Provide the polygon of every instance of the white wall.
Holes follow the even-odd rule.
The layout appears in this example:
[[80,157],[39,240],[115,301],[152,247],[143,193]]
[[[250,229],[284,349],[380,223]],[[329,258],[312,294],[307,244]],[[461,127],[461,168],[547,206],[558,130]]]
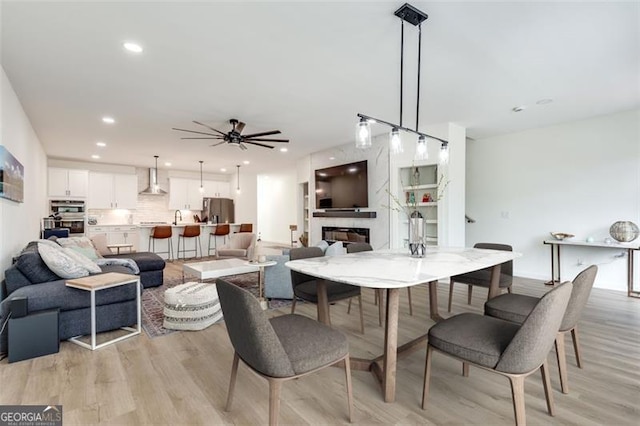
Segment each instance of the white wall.
[[[234,200],[235,218],[235,223],[250,223],[254,224],[254,232],[259,232],[258,217],[257,182],[258,176],[254,173],[249,172],[241,166],[240,171],[240,194],[236,190],[238,186],[237,173],[230,179],[231,191],[231,196]],[[257,231],[255,228],[256,224],[258,227]]]
[[[575,240],[585,240],[589,235],[600,241],[609,236],[609,226],[617,220],[630,220],[640,225],[640,109],[544,128],[467,142],[467,185],[466,212],[478,222],[466,225],[468,246],[480,241],[508,243],[524,255],[514,263],[514,273],[519,276],[543,279],[550,279],[550,248],[541,241],[550,238],[549,231],[575,233]],[[589,264],[598,264],[599,270],[595,286],[626,291],[626,258],[616,258],[622,251],[610,249],[567,247],[562,249],[562,280],[571,279]],[[636,253],[636,270],[639,261]],[[579,259],[585,264],[577,265]]]
[[297,174],[294,167],[288,170],[278,173],[262,174],[257,176],[257,200],[259,208],[257,218],[258,231],[263,241],[272,242],[289,245],[291,240],[290,225],[297,224],[299,214],[297,198]]
[[40,219],[48,214],[48,210],[46,198],[47,162],[45,152],[32,127],[3,69],[0,76],[0,143],[24,166],[24,203],[18,203],[0,198],[0,279],[4,277],[4,272],[11,264],[12,257],[18,254],[28,241],[39,239]]

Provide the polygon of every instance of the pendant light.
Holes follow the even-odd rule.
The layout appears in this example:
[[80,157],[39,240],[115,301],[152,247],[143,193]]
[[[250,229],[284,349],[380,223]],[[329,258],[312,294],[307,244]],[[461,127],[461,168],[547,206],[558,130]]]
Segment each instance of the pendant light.
[[241,193],[240,186],[240,165],[237,165],[237,186],[236,191],[239,195]]
[[[441,142],[441,152],[440,159],[442,164],[448,163],[448,141],[419,131],[420,83],[421,53],[421,24],[428,19],[429,15],[406,3],[395,11],[394,15],[401,19],[400,68],[400,98],[399,125],[358,113],[359,121],[356,126],[356,135],[355,142],[357,148],[364,149],[371,147],[371,134],[370,123],[375,122],[387,125],[392,128],[390,134],[390,154],[399,154],[403,152],[400,130],[419,135],[416,145],[416,159],[428,159],[427,139],[433,139]],[[416,100],[416,118],[415,129],[408,128],[403,126],[403,82],[404,60],[404,22],[418,27],[417,83]]]
[[201,160],[199,161],[200,165],[200,187],[199,189],[200,193],[204,193],[203,180],[203,160]]

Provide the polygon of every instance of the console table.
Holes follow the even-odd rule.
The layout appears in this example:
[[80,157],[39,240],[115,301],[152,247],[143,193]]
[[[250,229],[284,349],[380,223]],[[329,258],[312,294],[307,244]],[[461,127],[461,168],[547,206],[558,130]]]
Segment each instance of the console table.
[[597,242],[554,240],[545,240],[544,243],[550,245],[551,249],[551,280],[547,284],[552,285],[561,282],[560,267],[560,246],[569,246],[588,247],[614,249],[627,251],[627,278],[628,296],[633,297],[640,298],[640,290],[635,290],[633,285],[634,261],[634,251],[640,250],[640,242],[628,243],[621,243],[615,242],[611,243]]

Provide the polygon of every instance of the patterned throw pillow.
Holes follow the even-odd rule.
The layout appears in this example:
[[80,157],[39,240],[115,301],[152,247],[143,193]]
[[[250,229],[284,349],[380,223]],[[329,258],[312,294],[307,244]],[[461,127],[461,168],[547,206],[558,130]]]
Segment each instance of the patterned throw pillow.
[[58,238],[57,243],[61,246],[65,248],[71,248],[81,253],[90,259],[94,259],[101,258],[101,254],[97,251],[92,242],[90,238],[86,237],[70,237],[68,238]]
[[94,262],[89,258],[82,254],[82,252],[78,252],[76,247],[70,247],[66,248],[62,248],[63,252],[67,255],[73,260],[86,269],[91,274],[97,274],[102,272],[101,268]]
[[63,248],[58,249],[48,245],[40,243],[38,243],[38,251],[42,259],[50,270],[60,277],[66,279],[83,277],[89,275],[89,271],[87,269],[67,255],[62,249]]

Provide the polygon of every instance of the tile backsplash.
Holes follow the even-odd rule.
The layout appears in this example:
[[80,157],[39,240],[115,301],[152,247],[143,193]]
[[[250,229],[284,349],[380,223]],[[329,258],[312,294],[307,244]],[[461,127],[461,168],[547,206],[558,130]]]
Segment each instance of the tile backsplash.
[[[132,223],[137,224],[141,222],[165,222],[169,223],[174,221],[174,211],[169,210],[168,204],[169,200],[169,195],[149,195],[139,194],[136,210],[115,209],[111,210],[89,209],[88,216],[96,218],[98,225],[115,225]],[[188,211],[182,210],[182,222],[193,222],[193,215],[196,214],[200,215],[201,211]]]

